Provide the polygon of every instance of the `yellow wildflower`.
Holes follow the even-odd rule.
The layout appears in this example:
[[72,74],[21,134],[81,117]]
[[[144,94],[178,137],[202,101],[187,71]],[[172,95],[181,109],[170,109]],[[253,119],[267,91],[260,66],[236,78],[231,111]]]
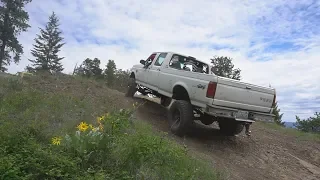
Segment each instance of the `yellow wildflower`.
[[62,138],[58,137],[53,137],[52,140],[52,144],[55,145],[60,145],[61,143]]
[[94,128],[92,124],[89,124],[89,129],[91,130],[95,129]]
[[102,117],[97,117],[97,122],[99,122],[99,123],[104,120],[104,116],[100,116]]
[[81,122],[77,127],[79,130],[84,132],[85,131],[89,128],[88,124],[84,122]]

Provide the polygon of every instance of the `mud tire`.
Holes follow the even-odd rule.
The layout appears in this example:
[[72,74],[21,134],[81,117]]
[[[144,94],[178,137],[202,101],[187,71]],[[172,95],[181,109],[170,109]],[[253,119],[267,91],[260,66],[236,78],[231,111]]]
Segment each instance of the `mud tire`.
[[207,114],[205,114],[201,116],[200,119],[201,123],[205,125],[210,125],[214,122],[214,118],[211,116]]
[[244,124],[241,122],[236,121],[232,119],[222,118],[224,119],[220,119],[219,122],[220,132],[224,135],[229,136],[233,136],[238,134],[242,132],[244,128]]
[[178,100],[174,101],[169,110],[169,114],[168,116],[170,129],[172,133],[178,136],[182,136],[186,134],[190,128],[191,124],[192,126],[193,118],[193,109],[191,103],[187,101],[183,100]]
[[128,87],[127,91],[125,95],[127,97],[133,97],[136,92],[137,92],[137,88],[136,87],[137,85],[134,78],[130,78],[129,80]]

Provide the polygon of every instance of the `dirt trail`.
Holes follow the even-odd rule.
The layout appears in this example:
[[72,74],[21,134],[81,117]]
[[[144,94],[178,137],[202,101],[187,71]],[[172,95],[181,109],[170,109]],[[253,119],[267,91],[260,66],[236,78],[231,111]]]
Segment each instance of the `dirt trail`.
[[[182,138],[173,135],[169,135],[178,142],[187,146],[190,151],[211,161],[214,167],[226,173],[228,179],[244,180],[273,179],[296,180],[313,180],[320,179],[320,142],[301,140],[289,135],[286,135],[276,130],[270,128],[266,128],[259,123],[255,123],[252,127],[252,136],[248,137],[243,134],[233,137],[224,137],[219,135],[219,132],[215,125],[205,126],[197,122],[194,126],[194,131],[186,137]],[[144,105],[139,108],[136,114],[137,119],[146,121],[152,124],[155,130],[167,132],[170,134],[167,121],[167,110],[159,105],[156,99],[154,102],[146,101]],[[142,101],[142,99],[136,99]]]

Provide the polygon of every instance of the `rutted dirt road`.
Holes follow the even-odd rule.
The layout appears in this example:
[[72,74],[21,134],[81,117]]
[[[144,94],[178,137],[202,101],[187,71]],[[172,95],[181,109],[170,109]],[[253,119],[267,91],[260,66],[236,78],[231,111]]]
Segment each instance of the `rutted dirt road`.
[[[252,127],[252,136],[248,137],[242,134],[236,137],[224,137],[219,135],[219,132],[215,125],[207,126],[196,123],[194,127],[194,131],[186,137],[182,138],[173,135],[169,135],[178,142],[185,145],[192,152],[196,155],[202,156],[212,162],[214,168],[224,172],[228,179],[244,180],[273,179],[296,180],[316,180],[320,179],[320,141],[302,140],[291,135],[287,135],[282,132],[269,128],[267,128],[256,122]],[[162,131],[170,133],[167,121],[167,110],[161,106],[157,102],[147,101],[136,112],[136,119],[147,121],[152,124],[155,130]]]

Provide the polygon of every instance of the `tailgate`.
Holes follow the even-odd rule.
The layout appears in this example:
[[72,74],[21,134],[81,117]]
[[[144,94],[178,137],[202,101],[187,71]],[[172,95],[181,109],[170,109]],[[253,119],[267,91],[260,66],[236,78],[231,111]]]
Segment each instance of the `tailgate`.
[[274,89],[259,86],[242,82],[228,78],[218,77],[218,81],[215,95],[213,103],[215,105],[235,108],[239,109],[255,111],[262,112],[270,112],[271,110],[275,92]]

